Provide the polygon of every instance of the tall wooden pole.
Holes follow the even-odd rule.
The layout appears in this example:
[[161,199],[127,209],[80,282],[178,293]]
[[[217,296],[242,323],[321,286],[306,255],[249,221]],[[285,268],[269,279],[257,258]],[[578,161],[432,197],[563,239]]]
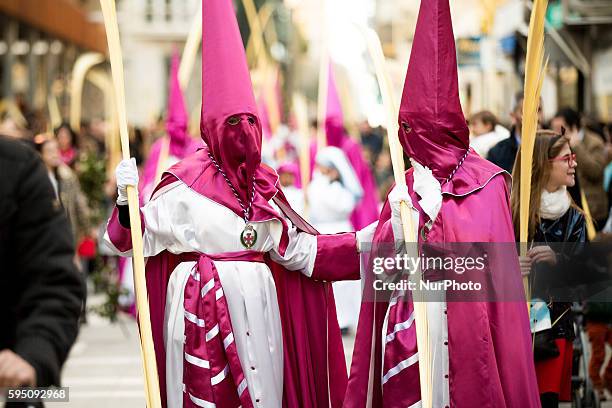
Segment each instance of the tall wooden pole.
[[[522,117],[521,140],[521,147],[519,207],[519,240],[521,244],[521,255],[526,256],[526,243],[528,242],[530,197],[531,193],[532,161],[536,135],[538,128],[538,114],[541,90],[546,67],[544,63],[544,34],[547,0],[534,0],[531,13],[527,43],[527,51],[525,65],[524,97]],[[528,277],[524,277],[523,282],[529,306],[530,293]]]
[[189,33],[184,48],[179,68],[179,74],[178,72],[180,88],[184,91],[187,87],[190,79],[202,38],[202,2],[200,0],[197,12],[195,16]]
[[308,108],[306,98],[301,94],[297,92],[293,94],[292,104],[293,106],[293,110],[297,123],[297,127],[300,135],[299,142],[299,159],[301,182],[304,199],[304,210],[302,214],[305,218],[308,218],[309,205],[308,204],[308,196],[307,194],[311,171],[310,166],[310,143],[308,117]]
[[76,132],[80,131],[82,110],[82,96],[85,79],[88,72],[92,67],[100,63],[104,62],[105,58],[101,53],[86,53],[78,57],[74,65],[72,72],[72,79],[70,89],[70,127]]
[[[393,87],[387,74],[385,60],[380,41],[376,32],[370,29],[362,28],[365,35],[369,53],[374,63],[377,79],[382,97],[387,113],[387,133],[396,187],[406,188],[405,171],[405,165],[403,157],[403,152],[398,135],[398,111],[393,99]],[[417,290],[412,292],[417,340],[421,396],[421,407],[426,408],[433,408],[432,360],[428,324],[427,304],[422,297],[421,292]],[[414,217],[419,215],[403,201],[400,207],[400,213],[406,248],[410,255],[417,257],[416,244],[418,240]],[[411,279],[416,280],[418,287],[418,281],[421,277],[421,270],[414,274]]]
[[[147,406],[151,408],[161,408],[161,400],[153,341],[145,276],[145,267],[143,253],[143,245],[139,204],[137,186],[128,186],[127,190],[133,253],[135,290],[140,332],[141,355],[143,360]],[[130,159],[129,139],[125,101],[124,75],[121,49],[115,4],[115,0],[100,0],[103,13],[109,50],[118,117],[123,160]]]

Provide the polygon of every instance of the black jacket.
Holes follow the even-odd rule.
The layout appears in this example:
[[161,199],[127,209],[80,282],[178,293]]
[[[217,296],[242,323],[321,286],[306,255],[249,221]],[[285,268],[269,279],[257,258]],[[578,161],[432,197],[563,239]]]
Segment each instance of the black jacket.
[[571,310],[574,286],[580,281],[582,275],[581,260],[585,251],[586,233],[586,222],[583,214],[573,206],[559,219],[553,220],[542,219],[536,231],[534,239],[535,245],[547,244],[557,253],[557,264],[553,266],[537,263],[531,276],[532,280],[531,284],[533,297],[537,297],[548,302],[553,301],[550,314],[552,323],[559,319],[557,323],[552,327],[555,338],[561,338],[574,339],[573,316]]
[[0,332],[0,349],[10,349],[30,363],[36,369],[38,386],[59,385],[61,367],[78,333],[78,322],[84,298],[84,283],[73,262],[74,252],[71,230],[65,213],[56,199],[45,168],[36,152],[18,141],[0,137],[0,321],[2,325]]
[[488,160],[505,170],[511,175],[519,146],[518,142],[515,135],[515,128],[512,128],[511,133],[509,137],[499,142],[488,151],[487,160]]

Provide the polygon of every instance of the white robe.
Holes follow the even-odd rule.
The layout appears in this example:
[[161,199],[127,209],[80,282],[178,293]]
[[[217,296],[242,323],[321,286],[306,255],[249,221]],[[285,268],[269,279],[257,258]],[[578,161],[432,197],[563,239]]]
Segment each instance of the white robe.
[[357,203],[355,196],[338,181],[329,183],[325,177],[315,177],[309,185],[307,191],[310,221],[317,230],[322,233],[334,233],[351,231],[352,228],[350,220],[350,216]]
[[[282,330],[275,284],[270,270],[265,263],[238,261],[215,261],[230,313],[238,354],[248,385],[249,392],[254,405],[268,408],[281,407],[283,392],[283,353]],[[171,253],[198,252],[212,254],[244,251],[239,237],[245,226],[244,220],[229,209],[193,191],[179,181],[162,188],[150,202],[141,209],[145,221],[144,244],[144,257],[154,256],[166,249]],[[165,311],[164,340],[166,347],[166,375],[168,408],[182,407],[183,398],[184,288],[189,274],[195,263],[186,262],[178,265],[172,273],[167,288],[167,299]],[[289,227],[289,244],[283,257],[278,252],[282,228],[278,219],[252,223],[257,233],[257,241],[252,249],[256,251],[269,252],[272,259],[292,271],[300,271],[308,276],[312,275],[317,249],[316,237]]]

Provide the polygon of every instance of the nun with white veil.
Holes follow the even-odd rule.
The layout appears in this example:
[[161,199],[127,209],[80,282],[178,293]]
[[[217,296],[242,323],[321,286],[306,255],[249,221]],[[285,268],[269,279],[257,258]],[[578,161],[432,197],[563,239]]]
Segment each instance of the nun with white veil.
[[[310,222],[320,233],[329,234],[344,232],[352,230],[350,215],[363,195],[363,190],[358,178],[343,151],[336,147],[329,146],[317,152],[316,164],[312,180],[308,187],[307,193],[309,208]],[[359,313],[361,298],[361,281],[342,281],[333,283],[338,321],[343,334],[356,329]]]

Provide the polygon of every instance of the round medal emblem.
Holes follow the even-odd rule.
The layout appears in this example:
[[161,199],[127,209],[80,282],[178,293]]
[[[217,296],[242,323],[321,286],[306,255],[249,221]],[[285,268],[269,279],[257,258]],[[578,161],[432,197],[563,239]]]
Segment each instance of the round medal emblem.
[[253,226],[249,223],[245,227],[240,236],[240,240],[243,246],[247,249],[251,249],[255,244],[257,240],[257,233]]

